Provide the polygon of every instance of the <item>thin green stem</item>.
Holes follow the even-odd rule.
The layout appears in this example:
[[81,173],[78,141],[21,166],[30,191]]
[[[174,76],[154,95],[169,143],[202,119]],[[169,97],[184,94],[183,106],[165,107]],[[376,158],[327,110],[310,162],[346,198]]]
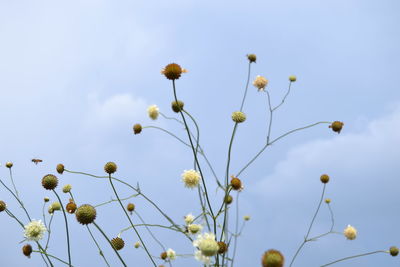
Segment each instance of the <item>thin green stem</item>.
[[[98,207],[114,202],[118,202],[118,199],[112,199],[110,200],[96,205],[93,207]],[[135,193],[137,194],[134,194],[125,198],[121,198],[121,201],[127,200],[132,198],[135,197],[136,197],[140,194]]]
[[68,223],[66,215],[64,206],[61,200],[61,199],[55,190],[54,189],[52,190],[58,199],[61,205],[62,211],[64,216],[66,231],[67,244],[68,254],[68,261],[70,266],[72,266],[71,263],[71,258],[70,245],[69,234]]
[[380,250],[376,251],[360,254],[343,258],[336,260],[327,264],[321,265],[321,267],[329,266],[330,265],[343,261],[355,258],[360,257],[366,256],[379,253],[388,253],[388,252],[383,250]]
[[110,240],[101,228],[94,222],[93,223],[96,227],[101,233],[108,242],[114,251],[117,255],[122,264],[126,267],[127,266],[126,264],[116,249],[115,249]]
[[51,226],[54,216],[55,215],[51,215],[50,219],[49,226],[47,229],[48,233],[47,242],[46,240],[45,250],[47,250],[49,243],[51,235]]
[[16,195],[19,199],[19,196],[18,191],[16,187],[13,179],[12,172],[11,168],[9,168],[10,178],[11,181]]
[[152,237],[160,246],[165,252],[166,250],[166,249],[164,245],[158,240],[160,239],[157,239],[148,226],[143,219],[139,214],[137,211],[134,211],[137,216],[144,226],[149,233]]
[[72,265],[71,265],[67,262],[57,257],[47,253],[47,252],[39,250],[35,250],[31,251],[34,252],[39,253],[48,257],[50,257],[55,259],[61,262],[62,263],[63,263],[72,267],[74,266]]
[[6,186],[4,182],[0,179],[0,183],[8,190],[19,203],[23,209],[29,220],[30,222],[31,220],[31,218],[29,214],[21,200],[20,201],[19,197],[14,194],[11,189]]
[[107,266],[110,267],[110,266],[108,262],[103,253],[103,252],[100,247],[98,243],[92,233],[88,225],[86,225],[87,229],[90,234],[90,235],[92,238],[92,239],[96,245],[99,251],[99,253],[104,260]]
[[244,104],[248,89],[249,82],[250,80],[251,66],[251,62],[249,61],[248,69],[248,73],[246,85],[244,95],[242,99],[240,110],[241,112],[243,109]]
[[133,229],[134,230],[147,254],[155,267],[157,267],[157,266],[149,252],[146,246],[139,233],[133,224],[133,223],[124,206],[121,201],[117,192],[112,181],[111,174],[109,174],[109,180],[110,184],[119,203],[126,216],[131,224]]

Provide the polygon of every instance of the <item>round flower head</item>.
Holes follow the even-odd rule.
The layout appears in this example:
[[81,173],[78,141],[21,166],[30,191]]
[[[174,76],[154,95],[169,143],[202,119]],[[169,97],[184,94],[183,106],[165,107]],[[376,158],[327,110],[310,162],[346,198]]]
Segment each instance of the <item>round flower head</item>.
[[247,57],[250,63],[256,62],[256,55],[254,54],[248,54]]
[[49,200],[49,197],[44,197],[44,202],[49,202],[50,198]]
[[123,239],[119,237],[116,237],[111,240],[112,247],[116,250],[120,250],[124,247],[125,243]]
[[202,226],[197,224],[189,224],[187,228],[189,233],[191,234],[195,234],[202,230]]
[[246,221],[248,221],[252,218],[248,215],[246,215],[242,218]]
[[71,198],[70,198],[68,203],[65,207],[65,208],[69,214],[70,212],[71,214],[75,212],[77,207],[73,199]]
[[330,204],[331,200],[330,198],[326,198],[325,201],[326,204]]
[[13,164],[12,162],[6,162],[5,166],[8,168],[12,168]]
[[23,254],[29,258],[30,258],[30,256],[32,252],[32,246],[29,244],[27,244],[23,246],[22,250]]
[[176,113],[178,113],[183,110],[184,104],[185,103],[179,100],[177,101],[173,101],[171,102],[171,106],[172,110]]
[[348,240],[353,240],[355,239],[357,235],[357,231],[353,226],[349,225],[344,229],[344,232],[343,232],[345,236]]
[[167,257],[171,260],[175,260],[176,258],[176,252],[170,248],[166,251]]
[[182,176],[182,180],[187,188],[194,188],[198,186],[200,178],[201,178],[200,173],[192,169],[190,170],[185,170],[181,176]]
[[56,166],[56,170],[59,174],[63,174],[64,170],[64,165],[63,164],[59,164]]
[[133,210],[134,212],[135,206],[133,203],[128,203],[127,207],[126,208],[128,212],[129,210],[130,214],[132,214]]
[[237,112],[233,112],[231,116],[233,121],[237,123],[241,123],[245,121],[246,120],[246,116],[243,112],[239,111],[235,111]]
[[324,174],[320,176],[320,178],[321,182],[325,184],[329,182],[330,177],[326,174]]
[[230,195],[224,197],[224,202],[227,204],[231,204],[233,200],[233,197]]
[[330,129],[331,127],[333,131],[338,133],[338,135],[341,131],[343,127],[344,123],[339,121],[334,121],[329,127]]
[[53,211],[60,210],[61,210],[61,206],[60,202],[53,202],[50,207],[51,207]]
[[51,174],[46,174],[42,179],[42,185],[45,189],[50,190],[52,190],[56,188],[58,184],[58,180],[57,177]]
[[64,193],[69,193],[71,191],[72,187],[70,184],[68,184],[64,186],[62,190],[63,190]]
[[391,246],[389,251],[390,255],[394,257],[398,255],[399,253],[399,249],[397,247],[393,246]]
[[254,81],[253,80],[253,84],[257,89],[258,87],[258,91],[265,91],[265,87],[267,86],[268,82],[268,81],[265,77],[258,75]]
[[240,179],[233,176],[232,177],[231,182],[230,184],[234,190],[239,190],[239,191],[243,189],[243,187],[242,183]]
[[218,253],[219,247],[217,242],[215,239],[215,235],[212,233],[203,233],[205,234],[200,234],[194,242],[193,240],[193,245],[199,249],[203,255],[208,257],[216,255]]
[[48,230],[46,228],[45,225],[40,221],[42,220],[33,220],[26,225],[24,227],[25,230],[24,235],[27,240],[38,241],[43,238],[44,232]]
[[152,105],[148,107],[147,111],[149,116],[152,120],[156,120],[158,118],[159,114],[159,109],[157,105]]
[[289,81],[292,82],[296,82],[297,78],[295,75],[291,75],[290,77],[289,75]]
[[181,66],[175,63],[170,63],[172,64],[168,64],[163,70],[162,68],[161,74],[165,75],[166,78],[170,80],[175,80],[180,78],[181,74],[187,72],[186,70],[181,68]]
[[221,241],[219,242],[217,242],[219,247],[218,253],[221,254],[225,253],[227,251],[228,247],[226,243]]
[[48,212],[49,214],[53,214],[54,212],[52,205],[51,204],[48,208]]
[[88,204],[83,204],[85,205],[82,205],[77,209],[75,213],[77,221],[82,224],[85,225],[92,223],[95,220],[96,216],[96,211],[94,207]]
[[188,215],[184,216],[185,223],[188,225],[193,223],[195,218],[190,212]]
[[104,167],[105,172],[109,174],[115,173],[117,169],[117,167],[116,163],[112,162],[107,162]]
[[5,202],[1,200],[0,201],[0,212],[4,211],[5,210],[7,206]]
[[133,126],[133,130],[135,135],[141,133],[142,129],[142,128],[141,124],[136,124]]
[[164,251],[164,252],[161,253],[160,256],[161,259],[166,260],[168,256],[167,254],[168,253]]
[[280,251],[272,249],[270,249],[263,254],[262,259],[262,266],[265,267],[283,267],[284,265],[284,257]]
[[140,247],[140,243],[138,240],[134,245],[134,246],[136,249]]

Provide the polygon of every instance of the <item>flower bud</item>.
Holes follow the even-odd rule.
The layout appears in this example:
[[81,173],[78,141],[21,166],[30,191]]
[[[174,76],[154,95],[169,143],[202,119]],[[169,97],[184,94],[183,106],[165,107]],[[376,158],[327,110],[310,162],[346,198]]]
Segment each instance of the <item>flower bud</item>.
[[104,167],[105,172],[109,174],[115,173],[117,169],[117,167],[116,163],[112,162],[107,162]]
[[141,133],[142,129],[142,128],[141,124],[136,124],[133,126],[133,130],[135,135]]
[[321,182],[325,184],[329,182],[330,177],[326,174],[324,174],[320,176],[320,178]]
[[250,63],[254,63],[252,62],[256,63],[256,59],[257,59],[255,54],[248,54],[247,57]]

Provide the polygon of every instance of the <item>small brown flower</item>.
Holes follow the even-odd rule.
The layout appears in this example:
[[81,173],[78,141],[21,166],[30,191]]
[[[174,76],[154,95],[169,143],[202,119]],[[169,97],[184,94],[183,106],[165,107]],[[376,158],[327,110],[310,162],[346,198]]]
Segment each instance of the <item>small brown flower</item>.
[[133,130],[135,135],[141,133],[142,129],[142,128],[141,124],[136,124],[133,126]]
[[338,133],[338,135],[341,131],[343,127],[344,123],[339,121],[334,121],[329,127],[330,129],[331,127],[333,131]]
[[167,252],[163,252],[160,254],[160,258],[164,260],[166,260],[168,255],[167,256]]
[[129,203],[126,208],[130,213],[131,215],[134,210],[135,208],[135,205],[132,203]]
[[0,201],[0,212],[4,211],[5,210],[7,206],[5,202],[1,200]]
[[256,55],[254,54],[248,54],[247,57],[250,63],[254,63],[252,62],[256,63]]
[[239,178],[232,176],[230,177],[232,177],[231,181],[231,185],[234,190],[242,190],[243,188],[241,180]]
[[226,252],[228,248],[226,243],[221,241],[219,242],[217,242],[219,247],[218,253],[221,254],[225,253]]
[[123,239],[119,237],[118,237],[111,239],[111,243],[114,249],[116,250],[120,250],[124,247],[125,243]]
[[320,178],[321,182],[325,184],[329,182],[330,177],[326,174],[324,174],[320,176]]
[[183,71],[183,70],[180,65],[179,65],[175,63],[170,63],[172,64],[169,64],[160,72],[165,75],[166,78],[170,80],[174,80],[179,79]]
[[65,169],[63,164],[59,164],[56,166],[56,170],[59,174],[63,174],[64,170]]
[[262,266],[265,267],[283,267],[284,265],[284,257],[280,251],[272,249],[270,249],[263,254],[262,261]]
[[112,162],[107,162],[104,167],[105,172],[109,174],[115,173],[117,169],[117,167],[116,163]]
[[68,204],[66,205],[66,209],[68,213],[72,214],[75,213],[75,212],[77,208],[77,206],[73,200],[74,199],[70,199]]
[[27,244],[23,246],[22,250],[23,254],[29,258],[30,258],[30,256],[32,252],[32,246],[29,244]]

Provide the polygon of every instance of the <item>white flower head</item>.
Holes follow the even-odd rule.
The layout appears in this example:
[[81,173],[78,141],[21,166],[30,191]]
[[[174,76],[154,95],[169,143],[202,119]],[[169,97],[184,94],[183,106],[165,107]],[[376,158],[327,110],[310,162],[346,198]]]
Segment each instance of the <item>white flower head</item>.
[[209,265],[210,264],[211,258],[207,256],[204,256],[201,251],[197,250],[199,251],[196,251],[194,255],[195,259],[201,262],[206,265]]
[[212,233],[205,233],[197,236],[197,240],[193,241],[193,245],[199,249],[201,251],[202,255],[209,257],[216,255],[219,249],[219,245],[215,239],[215,235]]
[[344,232],[343,232],[345,236],[348,240],[353,240],[355,239],[357,235],[357,231],[353,226],[349,225],[344,229]]
[[193,222],[195,218],[190,212],[189,214],[188,214],[185,216],[184,217],[185,223],[188,225],[192,223],[193,223]]
[[265,91],[265,89],[266,85],[267,87],[268,81],[265,77],[258,75],[254,81],[253,80],[253,85],[258,88],[258,91]]
[[159,109],[157,105],[152,105],[148,107],[147,111],[149,116],[152,120],[156,120],[158,118],[159,114]]
[[199,172],[192,169],[190,170],[184,170],[184,171],[181,176],[182,176],[182,180],[187,188],[194,188],[198,186],[199,182],[199,181],[201,177]]
[[198,224],[189,224],[188,227],[188,232],[191,234],[195,234],[202,230],[202,226]]
[[24,235],[27,240],[38,241],[43,238],[44,232],[48,230],[46,228],[45,225],[40,221],[42,220],[33,220],[26,225],[23,227],[25,228]]
[[176,252],[170,248],[165,252],[167,253],[167,257],[171,260],[177,259],[176,258]]

